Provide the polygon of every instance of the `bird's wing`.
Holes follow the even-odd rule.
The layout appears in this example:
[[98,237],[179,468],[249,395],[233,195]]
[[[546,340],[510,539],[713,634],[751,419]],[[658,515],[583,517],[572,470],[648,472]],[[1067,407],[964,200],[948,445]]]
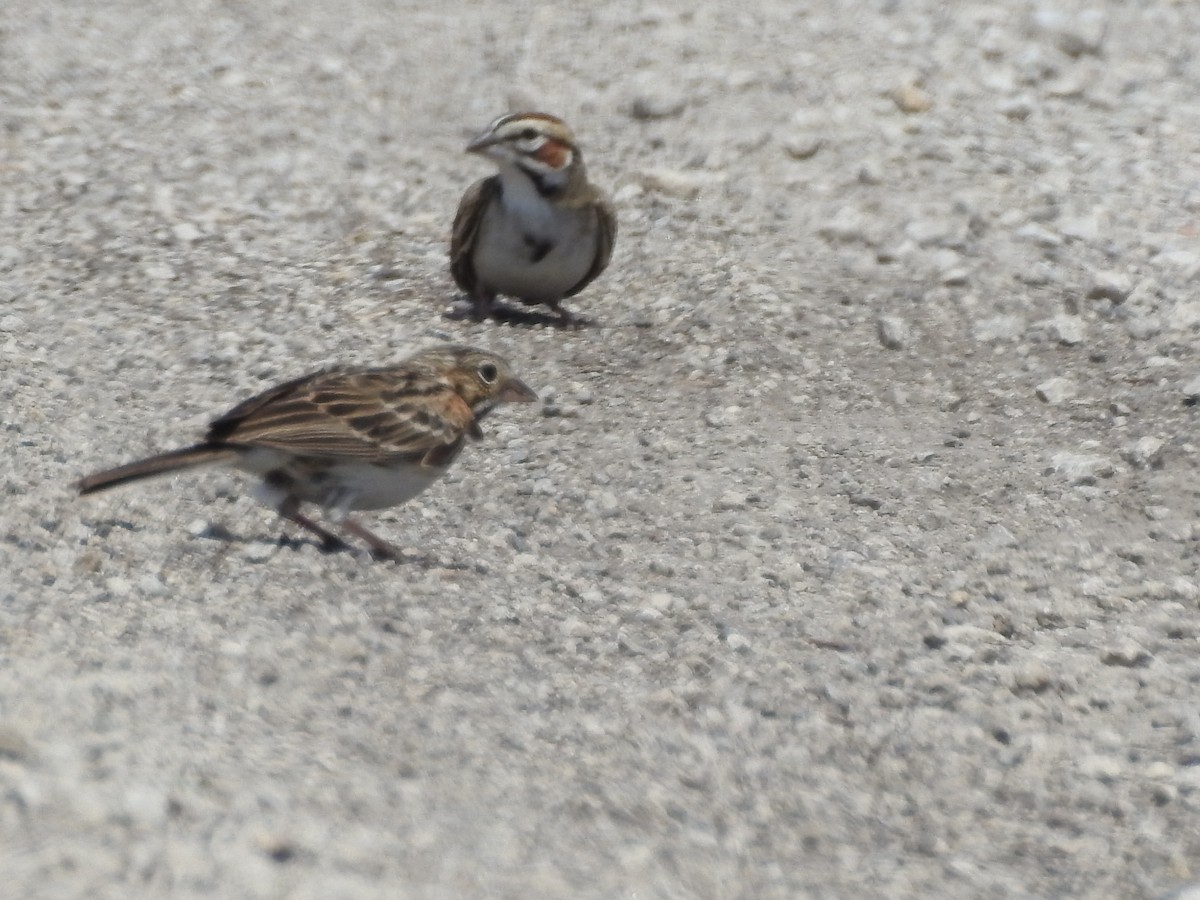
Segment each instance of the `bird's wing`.
[[455,216],[451,238],[450,257],[451,273],[457,285],[466,292],[473,293],[476,285],[476,278],[472,258],[479,227],[487,207],[499,197],[501,192],[501,180],[498,174],[476,181],[463,195]]
[[594,203],[597,219],[597,241],[596,254],[589,270],[579,282],[566,292],[565,296],[572,296],[579,292],[604,271],[610,261],[618,227],[615,210],[603,196],[598,195]]
[[397,367],[389,369],[334,369],[322,371],[269,390],[237,406],[210,426],[208,442],[229,445],[272,448],[311,457],[338,457],[380,462],[401,459],[422,460],[433,466],[453,458],[476,423],[470,407],[447,382],[423,372]]

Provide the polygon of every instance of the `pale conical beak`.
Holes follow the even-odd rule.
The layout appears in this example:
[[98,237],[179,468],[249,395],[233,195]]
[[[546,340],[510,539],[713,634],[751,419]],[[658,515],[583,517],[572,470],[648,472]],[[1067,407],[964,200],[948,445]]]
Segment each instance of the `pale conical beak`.
[[497,399],[504,402],[532,402],[538,399],[537,394],[523,382],[516,378],[509,378],[502,386],[496,394]]

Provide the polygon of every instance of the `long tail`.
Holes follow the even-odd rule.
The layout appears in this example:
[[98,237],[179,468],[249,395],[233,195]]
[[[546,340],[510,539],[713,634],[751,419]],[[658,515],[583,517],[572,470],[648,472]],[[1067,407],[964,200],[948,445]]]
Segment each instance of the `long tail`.
[[75,486],[81,495],[109,489],[130,482],[153,476],[228,460],[236,456],[237,450],[217,444],[198,444],[193,446],[143,459],[114,468],[89,475],[76,482]]

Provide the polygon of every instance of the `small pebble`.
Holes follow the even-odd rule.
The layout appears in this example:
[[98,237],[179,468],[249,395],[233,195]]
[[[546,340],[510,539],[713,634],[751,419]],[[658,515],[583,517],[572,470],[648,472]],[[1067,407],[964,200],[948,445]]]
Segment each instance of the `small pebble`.
[[1154,657],[1144,648],[1130,639],[1103,649],[1100,658],[1103,665],[1130,668],[1148,666]]
[[1041,661],[1028,661],[1017,668],[1012,674],[1012,686],[1015,691],[1022,692],[1041,693],[1050,687],[1054,682],[1053,672]]
[[839,209],[830,219],[818,226],[817,233],[820,237],[832,243],[864,243],[870,245],[876,242],[870,230],[867,217],[860,211],[852,207],[847,206]]
[[199,240],[203,237],[203,232],[195,225],[189,222],[180,222],[171,227],[172,234],[176,242],[183,244],[191,244]]
[[1025,320],[1019,316],[1007,315],[1001,315],[977,322],[974,327],[973,332],[974,339],[979,342],[1010,341],[1020,338],[1024,333],[1026,326]]
[[615,518],[621,515],[624,511],[623,507],[615,493],[608,491],[602,491],[594,496],[594,501],[596,510],[601,517],[605,519]]
[[824,144],[824,139],[821,135],[807,132],[796,132],[784,138],[782,142],[783,148],[789,157],[798,160],[807,160],[816,155]]
[[1110,756],[1095,754],[1082,757],[1077,763],[1081,773],[1087,777],[1093,778],[1105,783],[1110,783],[1117,780],[1123,772],[1123,766],[1120,760]]
[[1010,119],[1018,121],[1023,121],[1031,115],[1035,108],[1034,99],[1025,93],[1007,100],[999,106],[1000,113]]
[[1080,316],[1066,315],[1059,315],[1049,321],[1049,333],[1052,339],[1063,345],[1074,346],[1084,342],[1086,327],[1084,320]]
[[262,563],[271,559],[278,553],[280,548],[278,544],[260,540],[249,540],[244,543],[241,549],[241,558],[252,563]]
[[898,109],[907,114],[913,114],[925,112],[932,107],[932,99],[929,94],[917,85],[910,83],[898,88],[893,95],[893,99]]
[[1155,468],[1161,466],[1162,460],[1162,451],[1165,443],[1162,439],[1151,436],[1146,436],[1127,446],[1121,452],[1122,458],[1135,468],[1142,469]]
[[682,170],[658,168],[642,171],[640,176],[643,187],[647,190],[665,195],[682,199],[694,199],[698,197],[706,180],[704,175]]
[[1153,265],[1161,267],[1171,267],[1191,272],[1200,269],[1200,255],[1190,250],[1180,249],[1163,250],[1148,261]]
[[909,345],[911,338],[910,330],[906,322],[898,316],[881,316],[877,323],[877,331],[880,343],[885,348],[895,350],[904,349]]
[[669,118],[680,115],[687,106],[687,97],[660,84],[646,86],[629,101],[629,113],[635,120],[656,120]]
[[[905,225],[904,235],[922,246],[937,246],[952,240],[956,230],[956,224],[947,218],[930,218],[912,220]],[[952,259],[957,260],[957,255],[952,255]]]
[[1095,9],[1085,10],[1077,14],[1070,14],[1055,6],[1046,5],[1036,10],[1033,15],[1033,23],[1040,30],[1052,36],[1058,49],[1069,56],[1100,55],[1108,30],[1108,17],[1103,10]]
[[749,640],[739,633],[734,632],[727,635],[725,639],[725,643],[730,649],[740,653],[747,653],[752,649]]
[[1050,405],[1058,405],[1075,396],[1077,390],[1074,381],[1064,377],[1056,377],[1043,382],[1036,387],[1035,393],[1039,400]]
[[1062,245],[1063,239],[1061,235],[1036,223],[1028,223],[1017,230],[1015,236],[1019,239],[1029,241],[1046,248],[1055,248]]
[[727,491],[718,499],[713,503],[713,511],[727,511],[741,509],[747,507],[747,496],[743,493],[735,491]]
[[1109,478],[1116,472],[1113,464],[1103,457],[1084,453],[1061,453],[1053,455],[1049,472],[1064,475],[1073,483],[1079,484],[1094,483],[1097,478]]
[[1086,295],[1088,299],[1106,299],[1115,304],[1123,303],[1129,296],[1132,290],[1132,283],[1128,276],[1122,273],[1110,271],[1099,271],[1094,273]]

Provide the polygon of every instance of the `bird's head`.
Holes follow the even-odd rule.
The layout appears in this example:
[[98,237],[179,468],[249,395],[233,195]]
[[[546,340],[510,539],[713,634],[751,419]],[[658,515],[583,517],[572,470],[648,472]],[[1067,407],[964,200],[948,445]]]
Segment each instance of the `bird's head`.
[[494,121],[467,145],[466,152],[483,155],[502,165],[513,165],[523,170],[538,182],[560,183],[565,181],[567,173],[579,157],[579,152],[573,133],[561,119],[548,114],[535,112],[505,114]]
[[471,347],[459,346],[442,346],[423,351],[412,358],[410,363],[429,369],[438,377],[449,383],[472,410],[477,420],[500,403],[509,402],[530,402],[538,400],[537,394],[515,375],[509,363],[503,358],[490,352]]

